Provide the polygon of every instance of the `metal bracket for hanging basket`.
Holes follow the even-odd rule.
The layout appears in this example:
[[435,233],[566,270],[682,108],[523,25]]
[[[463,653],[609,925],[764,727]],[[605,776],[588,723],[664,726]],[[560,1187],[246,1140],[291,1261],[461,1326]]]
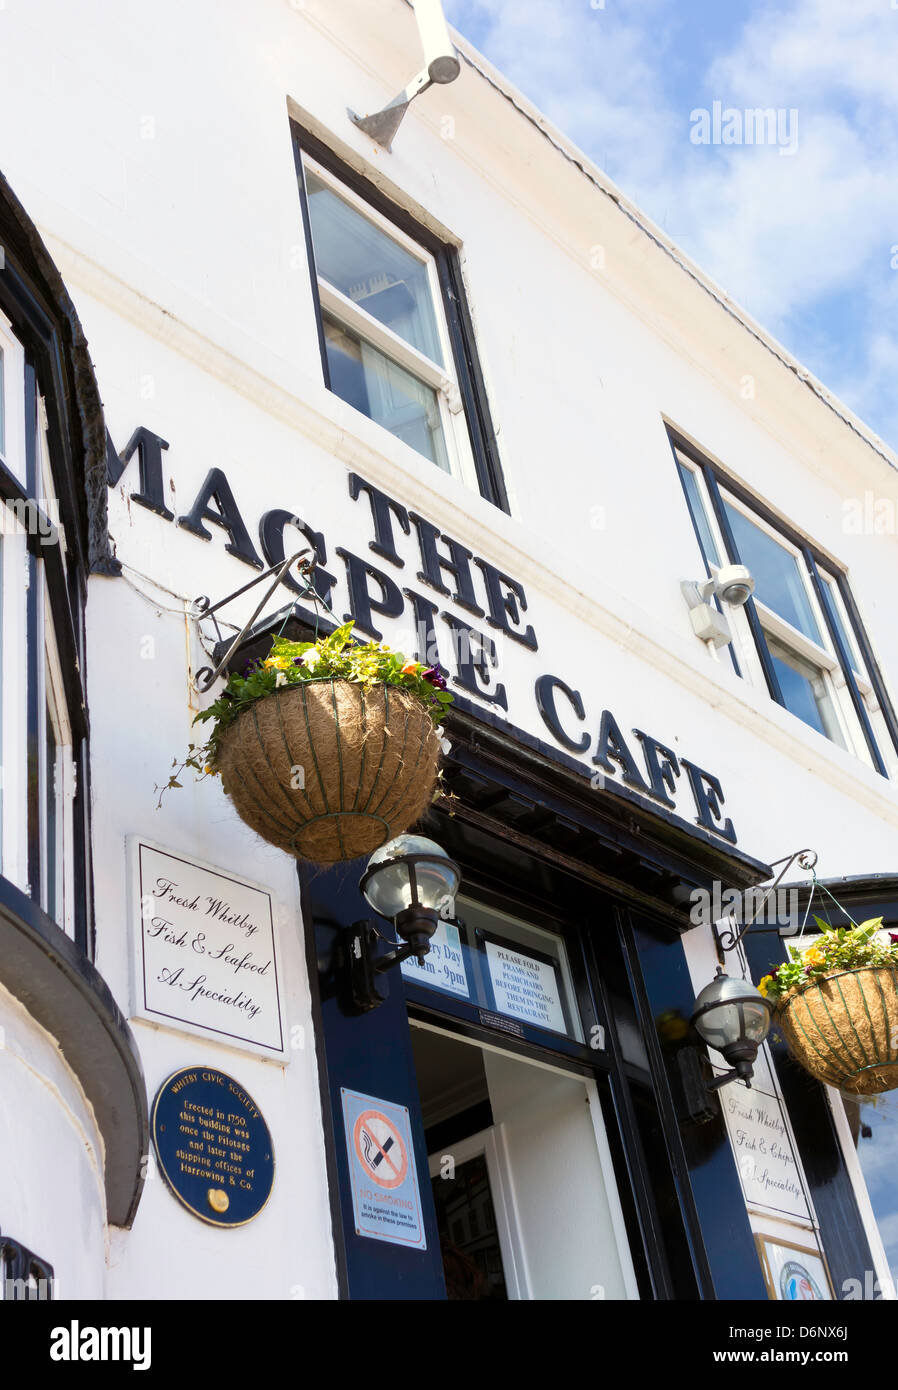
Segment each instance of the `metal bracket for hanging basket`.
[[214,604],[205,596],[198,597],[192,605],[191,616],[198,621],[211,616],[220,645],[225,639],[215,614],[224,607],[266,579],[275,576],[252,615],[228,647],[223,657],[214,668],[207,666],[195,672],[194,685],[201,694],[209,690],[227,666],[233,654],[239,647],[273,594],[285,581],[294,563],[306,584],[301,596],[316,596],[309,580],[317,562],[315,558],[306,559],[311,553],[308,547],[281,562],[268,568],[246,584]]
[[[761,903],[750,919],[742,925],[740,930],[736,930],[737,922],[730,930],[719,931],[716,924],[711,925],[718,951],[718,957],[722,962],[724,953],[734,950],[740,943],[749,929],[757,920],[771,895],[776,891],[792,864],[797,861],[802,869],[808,871],[813,870],[817,863],[818,857],[815,851],[807,848],[795,852],[789,856],[772,862],[770,868],[777,868],[780,864],[784,866],[771,885],[766,889]],[[790,935],[792,929],[777,927],[779,936]]]

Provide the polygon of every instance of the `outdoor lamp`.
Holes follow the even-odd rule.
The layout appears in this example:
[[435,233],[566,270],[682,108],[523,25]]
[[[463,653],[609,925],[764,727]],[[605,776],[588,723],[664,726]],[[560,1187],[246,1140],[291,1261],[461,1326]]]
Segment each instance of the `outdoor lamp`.
[[392,920],[398,940],[392,943],[396,949],[375,958],[374,945],[376,938],[384,939],[373,922],[356,922],[349,932],[348,955],[351,995],[356,1008],[364,1011],[378,1007],[386,997],[377,986],[377,977],[414,955],[422,963],[430,948],[430,941],[441,919],[454,918],[454,901],[461,879],[460,868],[437,843],[425,837],[402,833],[371,854],[359,887],[376,914]]
[[698,996],[691,1022],[699,1035],[708,1046],[721,1053],[733,1069],[709,1084],[708,1089],[713,1090],[740,1078],[749,1089],[757,1052],[769,1029],[773,1007],[750,982],[730,978],[719,966],[715,978]]
[[373,853],[360,882],[360,889],[376,913],[393,921],[397,933],[409,949],[403,948],[403,959],[412,954],[422,960],[429,950],[429,942],[441,917],[454,914],[454,900],[461,878],[459,867],[436,842],[421,836],[402,833]]

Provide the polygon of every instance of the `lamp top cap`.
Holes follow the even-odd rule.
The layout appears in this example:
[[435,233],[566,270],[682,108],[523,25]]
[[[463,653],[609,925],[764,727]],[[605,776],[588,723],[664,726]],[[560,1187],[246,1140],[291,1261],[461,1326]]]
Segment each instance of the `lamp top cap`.
[[715,978],[701,991],[696,1000],[696,1010],[714,1004],[730,1002],[739,999],[752,999],[756,997],[763,1001],[763,997],[750,981],[731,978],[719,967]]
[[369,869],[387,861],[404,858],[413,855],[421,855],[442,860],[449,859],[447,853],[438,843],[424,836],[404,833],[388,841],[371,855],[368,862]]

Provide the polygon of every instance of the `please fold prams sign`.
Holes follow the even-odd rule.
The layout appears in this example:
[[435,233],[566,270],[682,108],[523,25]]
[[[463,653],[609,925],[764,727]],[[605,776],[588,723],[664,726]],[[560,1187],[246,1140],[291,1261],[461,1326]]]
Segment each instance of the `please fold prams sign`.
[[[378,642],[385,637],[379,625],[405,624],[417,649],[416,658],[449,673],[450,688],[472,708],[502,722],[512,735],[524,732],[508,719],[508,694],[500,665],[500,650],[529,653],[534,662],[540,645],[528,618],[524,585],[353,471],[347,474],[349,499],[371,509],[367,555],[334,546],[345,573],[345,586],[328,569],[328,546],[324,533],[288,509],[276,507],[263,511],[258,524],[259,548],[254,544],[227,477],[221,468],[210,468],[189,510],[176,518],[166,501],[163,453],[170,445],[143,425],[136,430],[120,455],[107,435],[107,476],[110,488],[118,485],[132,457],[138,460],[140,486],[130,499],[206,542],[211,541],[210,523],[226,535],[226,551],[256,571],[282,562],[288,552],[306,545],[316,560],[312,583],[318,599],[336,613],[338,591],[346,596],[347,610],[342,620],[352,617],[357,631]],[[550,757],[580,770],[598,790],[633,795],[735,845],[735,826],[723,810],[724,794],[718,778],[650,734],[634,728],[630,742],[610,710],[588,719],[582,694],[559,675],[537,669],[531,678],[535,712],[552,742],[539,741]],[[420,563],[414,588],[406,584],[405,561],[396,547],[402,536],[414,536]],[[289,575],[284,584],[296,596],[303,590]],[[445,609],[447,600],[465,615]]]
[[134,921],[133,1017],[205,1036],[285,1062],[280,979],[271,896],[264,888],[133,836],[129,841]]

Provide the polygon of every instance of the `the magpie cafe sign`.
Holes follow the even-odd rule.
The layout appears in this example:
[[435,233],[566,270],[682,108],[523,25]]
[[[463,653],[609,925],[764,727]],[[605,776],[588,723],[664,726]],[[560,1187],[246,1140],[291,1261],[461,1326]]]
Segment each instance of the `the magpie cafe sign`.
[[[344,571],[348,608],[357,630],[376,641],[385,638],[378,624],[406,621],[415,634],[416,659],[443,666],[458,697],[473,713],[487,711],[501,720],[509,705],[499,666],[499,644],[512,643],[535,654],[539,649],[537,634],[526,618],[527,600],[522,584],[354,472],[348,473],[349,499],[370,509],[369,555],[359,555],[339,545],[332,548]],[[695,825],[735,845],[737,838],[732,821],[724,812],[724,795],[718,778],[647,732],[635,728],[629,741],[611,711],[602,710],[595,733],[590,731],[582,695],[558,674],[543,672],[532,677],[535,707],[561,761],[569,763],[573,754],[584,773],[612,791],[623,787],[670,812],[681,814],[674,794],[692,797]],[[295,531],[316,557],[313,585],[320,599],[333,608],[339,578],[328,569],[329,551],[325,535],[286,507],[266,509],[258,519],[258,546],[254,543],[224,470],[211,468],[188,511],[176,517],[166,504],[162,455],[169,443],[145,427],[137,428],[120,455],[107,435],[107,472],[110,488],[118,485],[130,461],[136,457],[140,485],[130,499],[206,542],[213,540],[210,524],[226,535],[225,551],[257,570],[280,563],[287,555],[285,532]],[[402,583],[405,562],[397,550],[398,536],[414,534],[420,562],[415,589]],[[301,594],[300,586],[290,577],[287,586]],[[465,617],[444,608],[447,600]]]

